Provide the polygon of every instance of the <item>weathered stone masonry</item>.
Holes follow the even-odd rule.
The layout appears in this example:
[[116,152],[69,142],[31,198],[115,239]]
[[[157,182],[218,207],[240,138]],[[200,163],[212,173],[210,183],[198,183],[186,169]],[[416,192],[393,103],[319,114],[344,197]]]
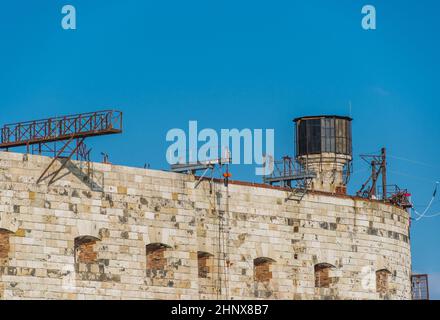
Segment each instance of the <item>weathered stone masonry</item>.
[[277,188],[231,183],[229,187],[229,204],[225,205],[227,194],[223,184],[204,182],[195,190],[195,177],[167,172],[93,163],[92,177],[88,177],[82,163],[70,162],[51,186],[45,181],[37,185],[36,180],[51,159],[44,157],[1,152],[0,157],[0,299],[211,299],[215,298],[246,299],[410,299],[410,279],[411,261],[407,212],[389,205],[357,198],[310,193],[299,203],[285,200],[286,192]]

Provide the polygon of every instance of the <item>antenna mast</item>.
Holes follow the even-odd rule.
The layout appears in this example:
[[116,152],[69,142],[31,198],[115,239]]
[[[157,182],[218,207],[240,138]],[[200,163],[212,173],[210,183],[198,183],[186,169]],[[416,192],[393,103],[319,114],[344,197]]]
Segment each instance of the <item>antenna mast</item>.
[[[371,166],[371,174],[370,176],[357,193],[358,196],[362,196],[366,198],[373,199],[377,199],[377,182],[380,175],[382,175],[382,196],[383,200],[387,200],[387,190],[386,183],[387,185],[386,174],[386,149],[382,147],[380,155],[361,155],[360,157],[365,161]],[[366,186],[369,184],[370,180],[372,181],[370,189]]]

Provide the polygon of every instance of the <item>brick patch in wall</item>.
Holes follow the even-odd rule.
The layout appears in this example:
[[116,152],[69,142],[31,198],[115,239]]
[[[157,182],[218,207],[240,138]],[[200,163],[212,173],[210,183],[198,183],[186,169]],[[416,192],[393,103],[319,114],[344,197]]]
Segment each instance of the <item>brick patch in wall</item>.
[[269,282],[272,278],[271,265],[273,261],[267,258],[258,258],[254,260],[255,277],[255,281],[260,282]]
[[384,269],[376,271],[376,292],[381,293],[379,294],[386,295],[388,292],[388,280],[390,273],[388,270]]
[[87,263],[85,264],[95,263],[97,259],[97,254],[94,250],[94,246],[96,243],[96,239],[94,239],[90,237],[77,237],[74,244],[75,248],[75,262],[78,263]]
[[10,236],[11,232],[8,232],[10,231],[4,229],[0,229],[0,265],[2,265],[2,260],[4,260],[8,258],[10,247]]
[[169,274],[170,268],[168,264],[167,258],[164,253],[171,247],[161,243],[154,243],[146,246],[146,271],[147,277],[154,278],[166,278],[171,275]]
[[329,264],[323,263],[315,265],[314,269],[315,273],[315,287],[318,288],[329,288],[331,283],[331,278],[329,275],[329,273],[333,266]]
[[199,251],[197,256],[198,260],[198,274],[199,278],[209,278],[210,275],[212,271],[213,258],[212,260],[213,255],[206,252],[203,252]]

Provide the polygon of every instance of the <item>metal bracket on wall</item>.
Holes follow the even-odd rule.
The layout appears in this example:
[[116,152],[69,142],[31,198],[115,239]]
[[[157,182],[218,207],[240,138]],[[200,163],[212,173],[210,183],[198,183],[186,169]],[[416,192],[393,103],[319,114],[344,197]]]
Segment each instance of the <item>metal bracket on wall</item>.
[[285,198],[285,202],[290,201],[296,201],[299,203],[307,193],[307,190],[303,189],[292,189],[290,192],[290,193],[286,199]]
[[218,159],[204,161],[180,164],[175,164],[171,166],[171,171],[178,173],[184,173],[191,174],[195,175],[197,171],[203,170],[202,176],[199,176],[194,186],[195,190],[205,178],[208,171],[211,171],[211,183],[213,179],[213,172],[216,166],[221,166],[230,164],[230,158],[220,158]]
[[196,189],[200,184],[204,178],[206,174],[209,171],[207,170],[211,170],[211,182],[213,178],[212,170],[213,172],[214,166],[211,167],[207,167],[203,173],[199,178],[196,183],[194,187]]
[[[84,142],[85,138],[79,139],[76,144],[76,148],[75,146],[70,153],[67,158],[61,158],[61,155],[64,151],[69,145],[72,142],[73,138],[70,139],[70,140],[66,142],[64,146],[62,147],[43,172],[37,181],[37,185],[38,184],[42,181],[44,176],[58,159],[63,159],[64,161],[59,169],[58,169],[53,173],[49,182],[48,183],[49,185],[52,184],[57,176],[67,164],[71,159],[74,154],[83,146],[85,146]],[[87,158],[89,155],[90,151],[87,152]],[[89,162],[89,159],[86,160]]]

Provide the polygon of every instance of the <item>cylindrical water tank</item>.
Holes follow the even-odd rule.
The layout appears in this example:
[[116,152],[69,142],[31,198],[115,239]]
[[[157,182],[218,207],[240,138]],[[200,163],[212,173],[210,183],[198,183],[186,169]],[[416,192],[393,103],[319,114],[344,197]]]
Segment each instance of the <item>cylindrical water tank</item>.
[[321,116],[312,116],[302,117],[294,119],[296,126],[296,139],[295,148],[297,157],[327,153],[331,153],[352,156],[352,136],[351,123],[352,119],[350,117],[329,115],[330,116],[325,115]]
[[312,116],[302,117],[294,119],[296,132],[295,137],[295,151],[296,159],[306,170],[314,172],[316,176],[313,180],[311,186],[313,190],[342,194],[346,193],[346,186],[350,173],[350,165],[352,158],[352,141],[351,118],[345,116],[323,115],[321,116]]

